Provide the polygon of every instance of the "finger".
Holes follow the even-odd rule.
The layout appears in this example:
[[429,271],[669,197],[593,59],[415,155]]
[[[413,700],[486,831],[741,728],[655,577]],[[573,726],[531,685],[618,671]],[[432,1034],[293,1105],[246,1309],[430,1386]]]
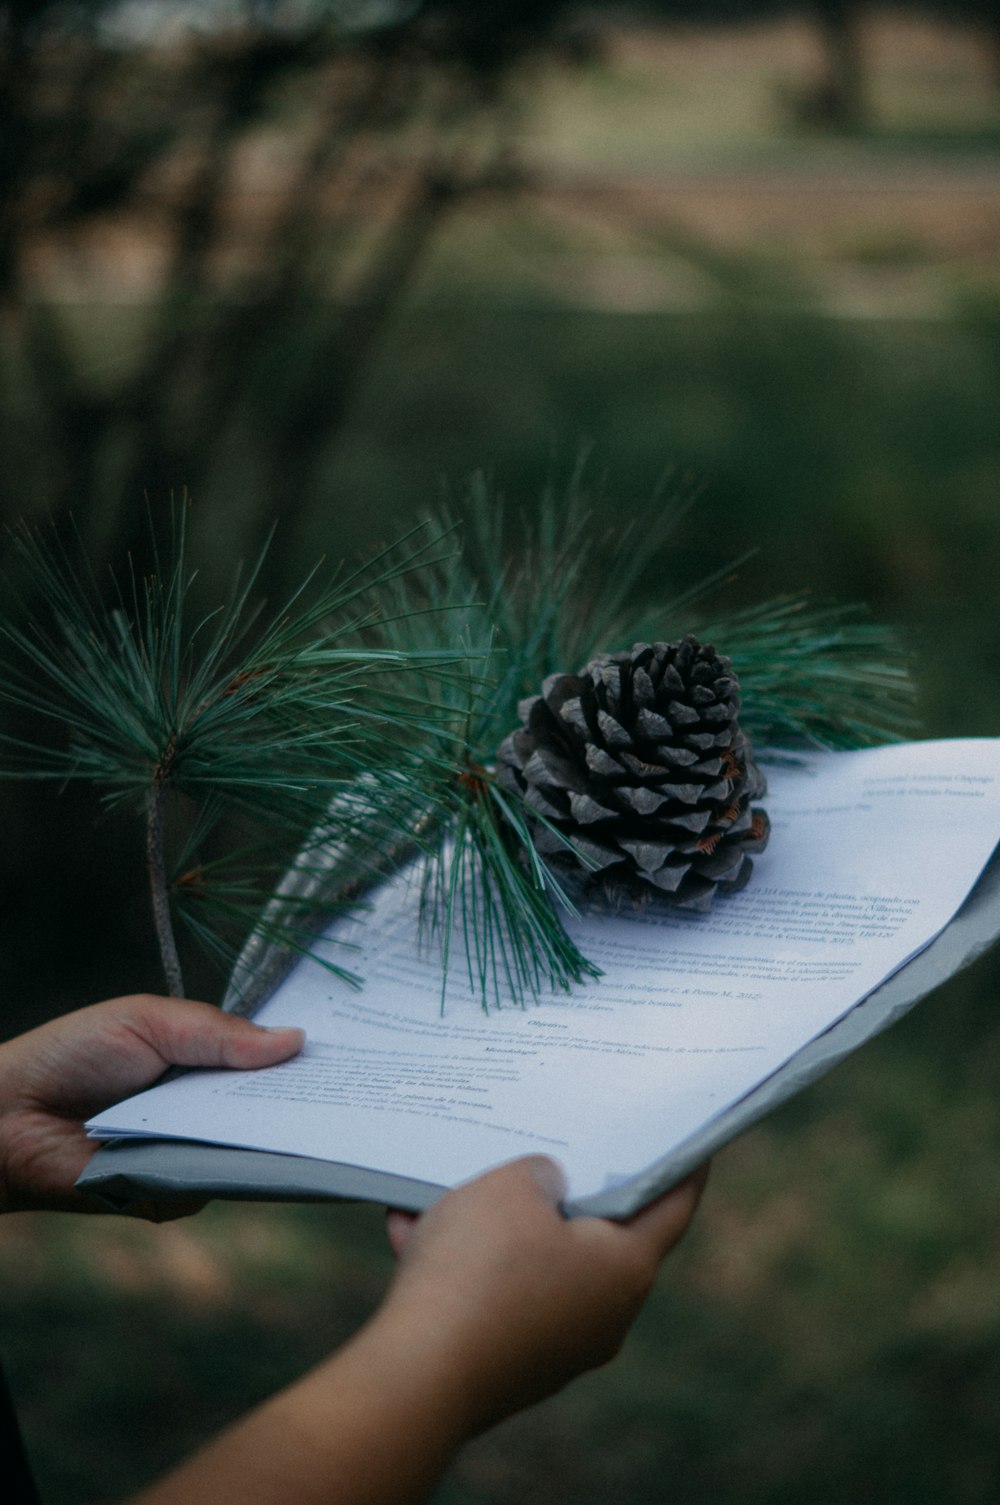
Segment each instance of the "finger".
[[[555,1211],[566,1194],[566,1181],[562,1167],[554,1160],[544,1155],[530,1155],[511,1161],[475,1177],[446,1194],[442,1201],[450,1206],[454,1197],[489,1197],[491,1201],[516,1208],[519,1200],[527,1195],[536,1201],[539,1197]],[[391,1249],[397,1259],[401,1258],[419,1220],[418,1216],[399,1209],[387,1209],[386,1229]]]
[[401,1259],[418,1219],[418,1215],[401,1209],[387,1209],[386,1218],[386,1232],[391,1251],[396,1260]]
[[305,1043],[305,1031],[297,1027],[281,1027],[261,1026],[251,1021],[241,1020],[228,1015],[220,1015],[231,1022],[219,1040],[222,1066],[249,1068],[279,1063],[301,1052]]
[[706,1162],[687,1178],[651,1203],[622,1226],[635,1238],[647,1245],[655,1258],[660,1259],[680,1240],[695,1213],[708,1177],[710,1162]]
[[225,1013],[213,1006],[188,1000],[152,1000],[140,1011],[135,1012],[126,1022],[143,1035],[168,1065],[256,1069],[288,1059],[303,1048],[305,1033],[297,1028],[267,1028],[235,1015]]
[[567,1188],[565,1173],[560,1164],[552,1158],[544,1155],[529,1155],[510,1162],[486,1174],[482,1179],[486,1181],[487,1177],[531,1183],[541,1192],[544,1200],[556,1209],[566,1196]]

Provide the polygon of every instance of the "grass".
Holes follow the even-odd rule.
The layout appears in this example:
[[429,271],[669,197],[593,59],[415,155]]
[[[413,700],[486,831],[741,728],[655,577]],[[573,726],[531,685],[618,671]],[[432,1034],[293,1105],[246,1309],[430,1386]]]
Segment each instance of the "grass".
[[[8,1306],[4,1348],[6,1362],[20,1389],[24,1430],[34,1440],[40,1490],[45,1501],[111,1499],[134,1488],[220,1426],[345,1339],[375,1303],[389,1255],[379,1250],[376,1209],[320,1210],[261,1208],[249,1211],[216,1205],[191,1222],[154,1230],[122,1219],[95,1220],[93,1227],[68,1217],[9,1219],[2,1232]],[[45,1330],[61,1335],[39,1366],[38,1335]]]

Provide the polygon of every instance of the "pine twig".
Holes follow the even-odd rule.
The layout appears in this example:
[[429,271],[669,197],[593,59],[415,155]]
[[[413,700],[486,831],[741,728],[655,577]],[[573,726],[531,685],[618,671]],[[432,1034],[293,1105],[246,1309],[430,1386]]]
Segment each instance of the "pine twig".
[[165,853],[164,832],[165,813],[170,771],[176,739],[171,737],[163,756],[155,769],[148,800],[146,830],[146,851],[153,919],[168,996],[181,998],[185,996],[182,971],[172,921]]

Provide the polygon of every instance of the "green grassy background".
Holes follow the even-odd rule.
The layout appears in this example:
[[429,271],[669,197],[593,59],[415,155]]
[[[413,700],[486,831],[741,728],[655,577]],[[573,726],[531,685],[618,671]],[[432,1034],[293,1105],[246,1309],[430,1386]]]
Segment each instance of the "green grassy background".
[[[611,517],[644,505],[666,465],[705,479],[705,497],[677,543],[692,576],[757,547],[728,592],[734,601],[805,588],[820,600],[864,599],[910,643],[928,735],[995,735],[1000,728],[1000,505],[1000,291],[996,280],[999,105],[971,45],[947,32],[927,51],[914,31],[872,33],[878,111],[869,134],[840,142],[793,129],[779,104],[800,77],[804,34],[794,26],[655,46],[641,35],[570,80],[535,80],[525,102],[525,150],[561,169],[648,177],[626,213],[544,200],[466,210],[447,228],[382,340],[342,428],[315,455],[309,488],[281,519],[278,570],[291,578],[307,558],[364,549],[478,466],[492,470],[510,499],[526,505],[585,441]],[[630,1502],[827,1505],[868,1497],[904,1505],[979,1505],[1000,1492],[1000,976],[988,956],[897,1027],[720,1155],[697,1227],[670,1264],[619,1361],[468,1448],[438,1492],[440,1505]],[[348,1334],[376,1303],[389,1269],[377,1209],[214,1207],[188,1223],[152,1229],[117,1220],[15,1217],[0,1224],[0,1335],[48,1505],[82,1505],[124,1493]],[[4,832],[21,859],[4,895],[3,991],[6,1027],[75,1002],[156,984],[144,928],[139,855],[87,805],[2,791]],[[195,487],[197,543],[210,570],[260,518],[270,409],[297,400],[296,381],[334,311],[318,302],[262,343],[234,417]],[[60,303],[95,385],[141,349],[146,309],[94,299]],[[4,463],[21,467],[28,510],[44,509],[43,423],[17,378],[16,347],[4,367],[20,422]],[[110,488],[119,462],[110,434],[101,473]]]

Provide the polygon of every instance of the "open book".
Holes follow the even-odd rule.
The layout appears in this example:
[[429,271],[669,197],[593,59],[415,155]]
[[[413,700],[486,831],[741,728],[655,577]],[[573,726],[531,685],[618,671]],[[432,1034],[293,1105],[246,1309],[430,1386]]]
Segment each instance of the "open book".
[[406,869],[382,885],[367,912],[334,927],[320,944],[364,974],[365,987],[353,993],[314,960],[300,961],[255,1013],[259,1023],[304,1026],[308,1042],[300,1058],[259,1072],[193,1071],[150,1089],[93,1118],[88,1131],[120,1142],[96,1156],[80,1184],[121,1198],[202,1191],[241,1196],[362,1197],[420,1209],[446,1188],[516,1155],[538,1151],[558,1158],[569,1178],[568,1210],[626,1217],[758,1117],[847,1054],[1000,935],[1000,864],[985,868],[1000,838],[1000,739],[906,743],[851,753],[822,754],[769,771],[772,838],[744,891],[717,899],[708,914],[685,913],[660,902],[630,915],[595,908],[569,925],[578,945],[605,975],[571,992],[484,1013],[455,947],[443,1006],[438,950],[421,951],[417,941],[418,873]]

